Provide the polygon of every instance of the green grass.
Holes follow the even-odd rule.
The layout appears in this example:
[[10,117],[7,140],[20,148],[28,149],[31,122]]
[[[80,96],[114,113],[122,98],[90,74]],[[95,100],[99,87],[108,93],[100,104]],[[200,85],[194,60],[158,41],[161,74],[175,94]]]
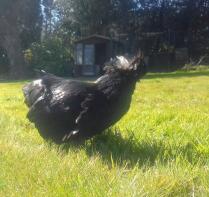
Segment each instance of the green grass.
[[58,196],[123,196],[201,196],[209,196],[209,72],[182,72],[158,74],[150,74],[137,85],[130,110],[117,124],[104,134],[93,139],[80,146],[69,145],[58,146],[44,142],[34,127],[26,118],[27,109],[23,102],[21,88],[25,82],[5,83],[0,83],[0,196],[10,197],[17,196],[23,197]]

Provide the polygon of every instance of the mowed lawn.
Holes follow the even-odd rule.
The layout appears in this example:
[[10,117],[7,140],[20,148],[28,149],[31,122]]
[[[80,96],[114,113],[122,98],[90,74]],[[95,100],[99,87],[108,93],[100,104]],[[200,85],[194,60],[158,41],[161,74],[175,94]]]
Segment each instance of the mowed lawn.
[[150,74],[137,85],[129,112],[118,123],[103,134],[81,145],[66,145],[58,146],[44,141],[33,126],[26,118],[27,108],[24,104],[21,89],[25,82],[7,83],[0,83],[0,197],[17,197],[64,196],[117,196],[121,197],[136,196],[209,196],[209,71],[201,72],[154,74]]

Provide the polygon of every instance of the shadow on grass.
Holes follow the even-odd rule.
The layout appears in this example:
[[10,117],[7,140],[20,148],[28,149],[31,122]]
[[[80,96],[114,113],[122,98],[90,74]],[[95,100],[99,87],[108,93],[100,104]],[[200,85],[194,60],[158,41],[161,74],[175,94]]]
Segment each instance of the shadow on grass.
[[145,76],[144,79],[148,79],[163,78],[174,78],[189,77],[194,77],[205,76],[209,76],[209,70],[205,71],[192,71],[188,72],[184,71],[171,72],[167,73],[150,73]]
[[130,167],[132,167],[136,165],[154,165],[155,161],[157,158],[160,152],[161,147],[156,144],[151,144],[153,145],[143,142],[138,142],[138,144],[133,133],[129,138],[123,138],[120,134],[120,133],[108,131],[108,132],[100,136],[95,137],[87,146],[86,144],[86,151],[89,156],[95,155],[95,154],[100,156],[107,164],[111,166],[115,164],[120,165],[126,165]]
[[178,156],[181,157],[188,162],[192,164],[198,163],[200,158],[203,158],[203,163],[206,157],[197,151],[194,145],[190,143],[180,146],[181,147],[176,146],[174,147],[165,143],[164,140],[155,141],[157,140],[149,141],[139,141],[135,138],[134,134],[128,138],[124,138],[118,133],[110,130],[105,133],[101,135],[97,136],[86,143],[82,144],[67,144],[62,146],[63,150],[68,152],[69,149],[74,148],[84,149],[89,157],[99,155],[104,162],[108,164],[110,167],[114,165],[133,167],[137,165],[140,166],[152,166],[158,161],[165,164],[172,160],[176,160]]

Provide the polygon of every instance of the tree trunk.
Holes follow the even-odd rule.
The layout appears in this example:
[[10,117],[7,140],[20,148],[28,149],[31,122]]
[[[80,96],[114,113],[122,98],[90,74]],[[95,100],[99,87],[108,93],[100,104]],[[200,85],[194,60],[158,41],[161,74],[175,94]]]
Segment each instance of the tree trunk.
[[26,71],[24,59],[21,46],[20,38],[16,35],[6,35],[4,38],[3,45],[4,49],[8,52],[7,53],[9,60],[10,64],[9,65],[9,73],[12,79],[16,79],[24,77],[26,73]]
[[1,46],[7,51],[7,55],[9,59],[10,64],[9,65],[9,74],[12,80],[13,79],[17,79],[25,77],[26,73],[26,68],[24,60],[24,58],[21,45],[21,41],[19,33],[18,26],[15,24],[11,24],[3,17],[1,18],[0,19],[0,46]]

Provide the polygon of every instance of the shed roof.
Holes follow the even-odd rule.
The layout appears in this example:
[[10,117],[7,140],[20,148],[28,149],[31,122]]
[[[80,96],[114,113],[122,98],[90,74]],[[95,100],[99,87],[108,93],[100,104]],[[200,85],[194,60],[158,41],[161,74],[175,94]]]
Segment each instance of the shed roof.
[[105,43],[111,41],[117,41],[108,37],[101,35],[95,34],[78,40],[74,43],[81,43],[90,44],[94,43],[92,44],[101,43]]

